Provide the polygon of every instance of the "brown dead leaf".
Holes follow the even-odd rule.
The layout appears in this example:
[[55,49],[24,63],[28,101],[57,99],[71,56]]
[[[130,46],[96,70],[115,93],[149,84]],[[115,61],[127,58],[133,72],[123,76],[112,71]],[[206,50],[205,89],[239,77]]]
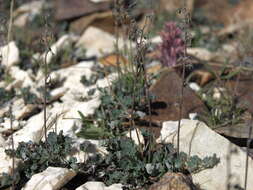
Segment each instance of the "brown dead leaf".
[[99,62],[105,66],[117,66],[117,61],[119,61],[120,65],[124,64],[124,65],[128,64],[128,62],[126,58],[122,56],[118,56],[115,54],[112,54],[108,55],[104,57],[99,59]]
[[197,83],[201,86],[203,86],[213,79],[214,79],[213,73],[212,75],[210,72],[203,70],[196,70],[198,71],[194,71],[194,74],[193,72],[192,77],[194,77],[195,78]]

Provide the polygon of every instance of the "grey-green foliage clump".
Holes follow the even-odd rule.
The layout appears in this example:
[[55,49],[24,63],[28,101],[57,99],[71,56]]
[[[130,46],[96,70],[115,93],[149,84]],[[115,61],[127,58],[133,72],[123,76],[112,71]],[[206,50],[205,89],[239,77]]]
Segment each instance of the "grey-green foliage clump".
[[[149,96],[149,97],[146,96],[145,81],[144,77],[139,77],[138,81],[134,73],[130,72],[126,72],[120,76],[117,80],[113,81],[111,86],[108,88],[97,88],[100,92],[101,105],[96,109],[94,116],[90,117],[89,120],[94,120],[97,122],[97,126],[96,128],[93,125],[93,138],[97,139],[102,136],[105,137],[115,136],[121,134],[125,131],[127,126],[124,124],[129,123],[130,119],[138,119],[139,115],[135,113],[138,111],[147,112],[148,101],[152,101],[153,97]],[[78,135],[87,138],[91,137],[88,133],[87,129],[91,126],[91,122],[87,123],[87,119],[85,117],[81,117],[83,124],[83,131]],[[99,132],[96,138],[95,128]],[[103,136],[101,132],[105,133]],[[130,118],[130,114],[133,116]]]
[[96,165],[95,173],[89,175],[96,176],[100,176],[103,181],[108,185],[115,183],[121,183],[127,186],[131,189],[148,186],[156,181],[167,172],[181,172],[186,174],[190,172],[191,173],[196,173],[208,168],[212,168],[218,164],[220,160],[215,154],[209,157],[206,157],[202,159],[197,156],[193,156],[189,157],[186,153],[182,152],[179,153],[179,158],[177,153],[172,144],[159,144],[159,146],[151,151],[145,150],[142,152],[138,146],[134,144],[132,140],[128,138],[114,138],[106,141],[105,145],[109,154],[104,158],[96,159],[96,163],[92,164],[93,163],[89,162],[84,166],[84,170],[88,171],[87,167],[91,167],[92,165]]
[[[24,179],[29,179],[33,175],[40,172],[44,171],[48,166],[71,168],[76,169],[76,159],[72,157],[66,159],[67,156],[70,155],[72,148],[72,141],[70,137],[64,136],[62,130],[58,135],[53,132],[48,133],[47,142],[40,141],[39,143],[29,142],[23,142],[19,143],[19,145],[16,150],[9,149],[5,150],[6,154],[12,157],[14,157],[22,160],[23,162],[19,169],[19,172],[16,172],[16,175],[20,175],[14,179],[19,180],[21,176],[26,178]],[[11,184],[11,178],[9,175],[5,174],[1,181],[2,186]],[[19,183],[16,180],[15,183]]]

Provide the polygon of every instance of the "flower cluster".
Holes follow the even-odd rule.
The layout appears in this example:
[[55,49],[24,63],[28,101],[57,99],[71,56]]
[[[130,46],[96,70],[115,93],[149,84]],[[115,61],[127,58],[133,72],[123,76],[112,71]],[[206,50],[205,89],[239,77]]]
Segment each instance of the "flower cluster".
[[181,56],[182,56],[184,51],[185,45],[184,41],[182,38],[182,30],[178,27],[177,27],[175,22],[167,22],[163,30],[160,34],[162,39],[162,43],[159,45],[159,49],[161,53],[159,58],[164,66],[171,67],[176,65],[177,63],[177,59]]

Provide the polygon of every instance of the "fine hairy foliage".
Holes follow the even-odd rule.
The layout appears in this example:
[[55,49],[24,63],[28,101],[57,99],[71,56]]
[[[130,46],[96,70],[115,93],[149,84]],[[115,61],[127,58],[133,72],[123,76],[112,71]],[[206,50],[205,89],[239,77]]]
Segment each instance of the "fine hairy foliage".
[[70,137],[64,136],[62,130],[58,135],[54,132],[50,132],[47,137],[47,142],[40,141],[39,143],[29,142],[23,142],[19,143],[19,145],[16,150],[9,149],[5,150],[6,154],[10,156],[15,157],[22,160],[23,162],[19,170],[19,174],[24,174],[26,179],[30,179],[32,175],[44,171],[48,166],[71,168],[76,169],[76,159],[72,157],[66,159],[67,156],[70,155],[72,146],[72,141]]
[[[104,158],[96,158],[96,164],[95,173],[89,175],[98,176],[109,185],[116,183],[121,183],[128,186],[129,189],[133,189],[146,186],[151,184],[158,180],[164,174],[169,171],[169,172],[196,173],[202,170],[213,167],[218,164],[220,160],[214,155],[210,157],[206,157],[202,159],[197,156],[193,156],[189,157],[186,153],[182,152],[181,151],[178,158],[177,153],[172,144],[161,144],[155,149],[150,152],[148,151],[141,152],[138,146],[134,144],[132,140],[128,138],[114,138],[106,141],[105,145],[109,154]],[[84,166],[84,171],[91,171],[86,167],[90,167],[93,165],[92,162],[88,162],[88,164]]]
[[[140,118],[136,111],[146,112],[147,108],[147,103],[145,98],[145,94],[144,79],[137,81],[136,80],[133,72],[126,72],[121,75],[117,80],[113,81],[111,86],[107,88],[97,88],[100,92],[101,104],[96,110],[94,115],[89,118],[84,117],[80,111],[79,113],[80,117],[83,123],[83,127],[82,131],[77,135],[80,137],[98,139],[114,136],[121,134],[129,127],[130,113],[132,119],[136,119]],[[87,81],[86,85],[90,85],[91,81]],[[97,126],[94,125],[93,121],[96,121]],[[154,98],[150,96],[149,99],[151,100]]]

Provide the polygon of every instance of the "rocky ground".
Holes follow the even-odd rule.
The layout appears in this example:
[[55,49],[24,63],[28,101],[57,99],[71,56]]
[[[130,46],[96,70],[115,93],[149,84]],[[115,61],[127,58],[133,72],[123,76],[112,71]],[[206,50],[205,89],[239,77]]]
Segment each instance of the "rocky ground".
[[[14,2],[14,11],[10,13],[10,2],[0,0],[0,51],[1,55],[0,76],[0,189],[10,189],[37,190],[73,189],[78,190],[112,190],[135,189],[163,190],[214,189],[245,189],[245,168],[247,168],[247,189],[253,189],[253,168],[251,134],[253,106],[252,89],[252,15],[253,4],[250,0],[234,2],[216,1],[202,3],[197,0],[188,2],[185,6],[191,15],[191,23],[186,23],[188,28],[182,30],[182,34],[188,34],[191,39],[181,65],[176,52],[182,48],[175,39],[179,37],[170,31],[166,45],[162,33],[166,23],[172,22],[182,24],[183,17],[176,14],[183,5],[182,1],[138,1],[137,6],[131,7],[133,1],[126,1],[121,7],[108,0],[63,0],[49,1],[45,0],[27,1],[23,0]],[[169,169],[167,157],[176,158],[177,152],[173,148],[162,149],[170,143],[176,147],[178,140],[178,120],[181,120],[179,142],[182,158],[172,162],[175,168]],[[133,162],[120,162],[122,158],[129,156],[134,151]],[[114,139],[115,143],[104,145],[105,139]],[[165,150],[171,154],[158,155],[157,150]],[[148,35],[144,40],[136,28]],[[134,83],[131,79],[135,67],[137,67]],[[10,153],[13,147],[16,151],[16,157]],[[145,99],[148,95],[152,95],[150,102]],[[128,143],[128,136],[136,145]],[[129,93],[129,86],[136,90]],[[14,24],[8,28],[11,18]],[[143,68],[137,68],[140,61]],[[122,164],[120,170],[116,164]],[[159,156],[153,158],[150,154]],[[132,178],[126,179],[129,174]],[[123,170],[130,167],[128,171]]]

